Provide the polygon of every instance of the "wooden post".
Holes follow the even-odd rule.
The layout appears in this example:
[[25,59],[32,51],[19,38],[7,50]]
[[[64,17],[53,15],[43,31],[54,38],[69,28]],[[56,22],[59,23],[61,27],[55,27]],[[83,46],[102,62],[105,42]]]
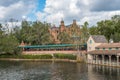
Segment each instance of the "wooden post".
[[109,55],[109,64],[111,67],[111,55]]
[[119,56],[115,56],[117,57],[117,66],[119,66]]
[[102,63],[104,66],[104,55],[102,55]]
[[95,63],[98,64],[98,58],[97,60],[98,56],[99,55],[96,55],[96,59]]

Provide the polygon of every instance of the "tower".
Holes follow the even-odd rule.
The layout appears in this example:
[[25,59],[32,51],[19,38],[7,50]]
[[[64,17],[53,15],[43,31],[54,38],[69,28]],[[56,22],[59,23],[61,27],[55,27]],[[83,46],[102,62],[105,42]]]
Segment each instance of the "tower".
[[60,28],[60,32],[61,32],[65,31],[65,27],[64,22],[65,21],[61,20]]
[[76,20],[74,18],[73,23],[73,25],[76,25]]

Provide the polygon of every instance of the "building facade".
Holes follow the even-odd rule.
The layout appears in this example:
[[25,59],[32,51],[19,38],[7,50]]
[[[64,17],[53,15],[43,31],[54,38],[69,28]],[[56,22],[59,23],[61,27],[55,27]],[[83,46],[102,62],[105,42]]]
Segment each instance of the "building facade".
[[103,65],[111,66],[115,66],[120,67],[119,62],[120,64],[120,43],[115,43],[111,42],[113,43],[108,43],[104,36],[100,35],[91,35],[88,40],[87,43],[87,62],[89,63]]
[[69,34],[70,38],[71,37],[74,35],[79,36],[81,33],[79,24],[78,26],[76,20],[73,20],[73,23],[67,26],[65,26],[63,19],[60,23],[60,26],[58,27],[54,26],[49,29],[49,31],[51,35],[52,39],[55,44],[57,44],[61,43],[59,39],[58,38],[60,33],[65,32],[68,34]]

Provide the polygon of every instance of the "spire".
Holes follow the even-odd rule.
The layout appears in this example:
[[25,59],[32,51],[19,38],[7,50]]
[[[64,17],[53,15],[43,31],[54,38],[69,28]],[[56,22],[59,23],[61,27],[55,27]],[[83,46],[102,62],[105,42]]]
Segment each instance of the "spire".
[[64,25],[64,22],[62,18],[61,23],[61,25]]
[[74,18],[73,23],[74,24],[76,25],[76,20]]

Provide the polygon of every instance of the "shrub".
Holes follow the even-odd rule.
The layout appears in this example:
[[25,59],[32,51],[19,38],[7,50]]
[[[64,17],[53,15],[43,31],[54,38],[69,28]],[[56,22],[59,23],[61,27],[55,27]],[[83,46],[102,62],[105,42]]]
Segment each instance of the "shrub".
[[0,58],[12,58],[25,59],[52,59],[52,55],[48,54],[36,55],[14,55],[6,54],[2,54],[4,55],[0,55]]
[[60,59],[69,59],[76,60],[76,56],[71,54],[54,54],[54,57]]

